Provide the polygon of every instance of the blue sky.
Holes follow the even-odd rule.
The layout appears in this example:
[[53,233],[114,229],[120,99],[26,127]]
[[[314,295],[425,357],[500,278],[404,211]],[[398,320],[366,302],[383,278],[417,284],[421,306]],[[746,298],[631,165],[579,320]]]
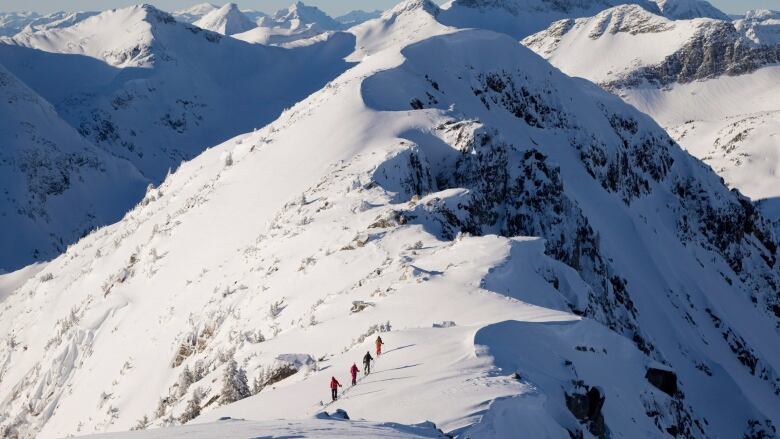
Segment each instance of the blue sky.
[[[0,0],[0,10],[4,11],[19,10],[33,10],[39,12],[50,12],[60,10],[101,10],[141,3],[151,3],[164,10],[176,10],[205,0]],[[302,0],[308,4],[315,5],[333,15],[337,15],[355,9],[371,10],[376,9],[386,9],[399,1],[397,0]],[[780,9],[780,0],[709,0],[716,6],[728,13],[740,13],[750,9],[759,8]],[[271,12],[287,6],[293,0],[235,0],[242,8],[253,9]],[[230,0],[210,0],[215,4],[225,4]]]

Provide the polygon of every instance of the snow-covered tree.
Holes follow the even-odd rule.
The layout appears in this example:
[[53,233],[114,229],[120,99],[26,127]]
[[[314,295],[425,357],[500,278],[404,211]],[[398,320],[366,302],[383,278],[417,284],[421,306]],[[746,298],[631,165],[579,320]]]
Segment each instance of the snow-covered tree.
[[248,385],[248,381],[245,370],[239,367],[234,358],[228,361],[223,377],[223,385],[220,397],[221,404],[228,404],[248,397],[251,393]]
[[201,412],[201,390],[198,388],[196,388],[184,411],[179,418],[179,423],[184,424],[195,418],[199,416]]
[[205,368],[203,360],[199,359],[195,362],[193,370],[193,381],[195,382],[199,381],[205,376],[207,372]]
[[193,374],[186,364],[183,370],[179,377],[178,382],[178,396],[180,397],[184,396],[187,392],[189,388],[195,380]]
[[147,429],[150,424],[150,421],[147,415],[144,415],[143,417],[138,420],[135,426],[130,429],[132,430],[143,430]]
[[158,402],[158,406],[154,414],[155,418],[162,418],[165,416],[167,409],[168,405],[168,401],[167,398],[160,398]]

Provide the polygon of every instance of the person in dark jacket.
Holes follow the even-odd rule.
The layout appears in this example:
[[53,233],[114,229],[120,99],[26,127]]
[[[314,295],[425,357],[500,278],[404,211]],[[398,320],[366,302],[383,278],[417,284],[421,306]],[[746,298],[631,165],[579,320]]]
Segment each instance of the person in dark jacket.
[[335,377],[332,377],[330,385],[332,396],[332,400],[334,401],[337,399],[338,395],[338,387],[342,387],[340,383],[337,381]]
[[374,358],[371,356],[369,351],[368,350],[363,358],[364,370],[364,372],[367,376],[370,372],[371,366],[371,362]]

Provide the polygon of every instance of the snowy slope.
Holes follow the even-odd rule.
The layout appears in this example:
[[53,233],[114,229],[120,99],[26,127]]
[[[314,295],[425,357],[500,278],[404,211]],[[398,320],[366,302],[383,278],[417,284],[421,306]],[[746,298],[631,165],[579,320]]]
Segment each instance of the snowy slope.
[[194,23],[195,26],[224,35],[231,35],[245,32],[258,26],[255,22],[241,12],[235,3],[228,3],[218,9],[212,11],[205,15]]
[[163,439],[175,438],[202,439],[234,437],[292,438],[332,439],[351,438],[400,439],[447,438],[429,424],[409,426],[392,423],[374,424],[366,422],[335,419],[313,419],[294,422],[286,421],[273,421],[259,422],[236,420],[228,420],[206,424],[193,425],[164,429],[157,429],[133,433],[116,433],[100,434],[85,436],[91,439]]
[[729,16],[715,7],[706,0],[654,0],[658,6],[663,16],[675,20],[685,20],[697,18],[709,18],[727,21],[731,21]]
[[0,185],[3,189],[0,204],[0,270],[10,271],[43,259],[51,258],[63,252],[68,245],[98,226],[117,221],[125,212],[142,198],[148,181],[128,162],[111,156],[93,146],[62,120],[51,105],[27,87],[0,64],[0,143]]
[[[0,347],[0,424],[9,435],[48,437],[178,424],[194,400],[202,413],[195,426],[226,416],[263,421],[284,418],[293,425],[311,425],[317,412],[345,409],[351,418],[411,425],[427,420],[458,437],[499,438],[521,430],[533,437],[771,437],[780,412],[777,293],[780,282],[774,236],[750,202],[727,189],[711,170],[681,150],[653,120],[587,82],[569,78],[507,36],[479,30],[456,31],[437,22],[432,2],[411,0],[356,28],[356,65],[262,129],[227,141],[181,166],[118,223],[90,234],[45,267],[46,283],[30,280],[2,303],[0,330],[14,341]],[[334,404],[325,404],[331,375],[346,383],[347,368],[370,348],[378,331],[387,344],[373,371]],[[233,392],[220,392],[234,358],[256,393],[233,404],[221,405]],[[230,375],[228,390],[241,388],[239,373]]]
[[334,18],[344,26],[349,27],[377,18],[381,16],[383,11],[378,10],[370,11],[354,10],[347,13]]
[[[544,31],[526,38],[522,42],[568,74],[592,80],[613,91],[663,125],[688,151],[709,164],[731,185],[754,199],[780,196],[780,181],[777,176],[780,133],[777,122],[780,106],[777,65],[780,61],[780,41],[774,31],[780,21],[769,11],[754,11],[734,23],[709,19],[669,20],[633,6],[622,6],[607,10],[593,17],[557,22]],[[592,57],[593,53],[610,53],[610,57]]]
[[650,0],[451,0],[443,6],[443,11],[440,17],[440,21],[452,26],[464,28],[470,27],[487,29],[507,34],[516,39],[520,39],[543,30],[557,20],[591,16],[605,9],[622,4],[637,4],[651,12],[658,12],[658,6]]

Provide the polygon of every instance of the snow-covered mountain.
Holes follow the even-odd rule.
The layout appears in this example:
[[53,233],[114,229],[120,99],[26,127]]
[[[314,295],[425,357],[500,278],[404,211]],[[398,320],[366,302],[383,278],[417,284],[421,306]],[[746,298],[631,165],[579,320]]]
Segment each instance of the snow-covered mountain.
[[337,21],[318,8],[313,6],[308,6],[298,0],[288,8],[277,11],[273,18],[280,26],[292,29],[298,29],[302,27],[316,27],[322,30],[338,30],[342,28],[342,24]]
[[354,10],[340,16],[334,18],[345,27],[349,27],[377,18],[381,16],[383,11],[378,10],[370,11]]
[[[6,66],[57,107],[62,115],[85,136],[112,153],[128,158],[153,180],[161,180],[169,168],[175,168],[181,160],[194,157],[207,145],[263,125],[277,116],[280,111],[320,87],[348,66],[341,58],[354,46],[350,38],[340,35],[302,50],[287,50],[251,45],[174,21],[171,16],[150,6],[138,6],[105,12],[69,28],[19,35],[9,44],[0,46]],[[86,76],[93,78],[88,84],[81,79]]]
[[780,44],[780,11],[760,10],[751,10],[742,18],[735,21],[735,27],[754,42],[760,44]]
[[[265,427],[268,432],[281,429],[371,428],[388,421],[409,425],[428,420],[456,437],[504,438],[522,431],[530,437],[773,437],[780,418],[779,275],[776,238],[751,202],[725,186],[712,170],[685,152],[652,119],[590,83],[568,77],[510,37],[484,30],[456,30],[439,22],[439,7],[425,0],[409,0],[376,20],[354,27],[356,65],[261,129],[232,139],[183,164],[121,221],[86,236],[1,303],[0,331],[9,341],[0,347],[0,426],[5,435],[42,438],[173,424],[211,422],[227,417],[259,420],[292,419]],[[347,368],[362,357],[379,332],[386,344],[373,373],[326,405],[331,375],[346,383]],[[315,413],[340,409],[368,423],[331,425],[332,417]],[[233,423],[197,426],[223,437]]]
[[5,36],[12,36],[16,34],[26,27],[28,24],[41,17],[41,15],[37,13],[29,11],[3,12],[0,11],[0,37]]
[[233,35],[233,37],[250,43],[288,47],[307,45],[327,37],[334,32],[347,26],[332,18],[318,8],[306,5],[300,2],[296,2],[286,9],[279,10],[273,17],[265,17],[258,20],[258,26],[245,32]]
[[212,12],[219,9],[219,7],[210,3],[200,3],[187,8],[174,11],[171,15],[177,20],[182,22],[191,24],[195,22]]
[[729,16],[715,7],[706,0],[654,0],[658,6],[663,16],[675,20],[684,20],[698,18],[709,18],[727,21],[731,20]]
[[0,203],[0,227],[3,244],[0,248],[0,273],[27,265],[39,260],[52,258],[64,252],[67,246],[97,227],[119,220],[125,212],[141,199],[148,183],[130,163],[111,156],[93,146],[58,116],[54,108],[0,65],[0,176],[2,195]]
[[0,37],[4,36],[9,37],[15,35],[20,32],[30,32],[49,29],[60,28],[71,26],[98,13],[89,11],[73,12],[61,11],[46,15],[42,15],[31,12],[14,12],[6,13],[0,12]]
[[452,26],[464,28],[471,27],[487,29],[508,34],[517,39],[521,39],[544,29],[557,20],[591,16],[605,9],[622,4],[637,4],[651,12],[659,12],[658,5],[651,0],[452,0],[444,5],[439,20]]
[[[777,33],[780,23],[770,11],[748,13],[744,19],[733,22],[708,19],[670,20],[634,6],[626,5],[607,10],[593,17],[556,22],[544,31],[524,39],[523,43],[569,74],[589,79],[615,92],[663,125],[690,152],[710,164],[728,183],[755,199],[780,196],[780,182],[775,171],[780,164],[780,132],[778,122],[780,105],[780,41]],[[610,53],[610,57],[595,57],[594,53]]]
[[[139,6],[105,12],[67,28],[19,34],[6,44],[0,44],[0,57],[7,68],[55,107],[58,114],[86,139],[112,156],[130,161],[148,180],[158,183],[183,160],[192,159],[208,146],[263,125],[277,117],[280,112],[319,88],[350,66],[342,58],[354,48],[354,38],[345,34],[333,35],[307,47],[291,50],[252,45],[174,21],[171,16],[150,6]],[[3,268],[14,269],[30,262],[28,254],[19,252],[19,261]],[[116,201],[127,208],[138,201],[138,196]],[[41,257],[53,256],[50,247],[40,253]],[[27,238],[33,241],[51,239],[44,235]],[[57,244],[60,249],[73,241],[67,239]]]
[[208,13],[194,23],[198,27],[225,35],[231,35],[241,33],[257,27],[257,23],[242,13],[239,9],[237,4],[233,3],[229,3]]

